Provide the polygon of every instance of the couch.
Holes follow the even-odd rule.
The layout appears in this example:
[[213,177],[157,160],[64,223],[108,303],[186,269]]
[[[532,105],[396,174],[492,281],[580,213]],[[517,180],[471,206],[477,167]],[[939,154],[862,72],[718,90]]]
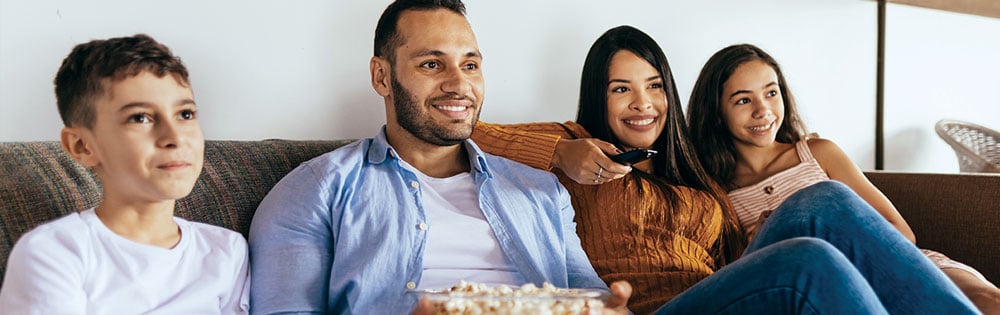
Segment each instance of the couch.
[[[921,246],[943,252],[982,271],[993,282],[1000,280],[1000,175],[974,174],[923,174],[884,172],[867,172],[868,177],[892,200],[913,229]],[[178,201],[176,215],[191,220],[222,226],[247,235],[252,216],[258,204],[276,182],[302,162],[346,144],[353,140],[317,141],[289,140],[226,141],[206,140],[204,169],[190,195]],[[75,211],[95,206],[100,198],[100,185],[90,171],[71,160],[57,141],[0,142],[0,279],[5,271],[7,258],[13,245],[22,234],[44,222]]]

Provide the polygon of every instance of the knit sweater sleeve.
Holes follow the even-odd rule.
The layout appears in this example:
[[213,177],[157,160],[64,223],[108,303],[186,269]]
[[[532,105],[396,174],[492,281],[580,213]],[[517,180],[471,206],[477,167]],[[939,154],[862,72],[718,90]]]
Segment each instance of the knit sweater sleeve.
[[589,136],[581,126],[573,122],[557,123],[494,124],[482,122],[477,122],[472,137],[473,141],[486,152],[513,160],[539,169],[550,170],[557,144],[561,138],[573,138]]

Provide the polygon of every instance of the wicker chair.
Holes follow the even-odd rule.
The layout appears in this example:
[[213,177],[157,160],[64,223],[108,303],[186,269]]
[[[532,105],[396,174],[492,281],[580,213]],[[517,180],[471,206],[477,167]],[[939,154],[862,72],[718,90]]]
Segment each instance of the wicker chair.
[[958,158],[961,172],[973,172],[1000,173],[1000,132],[971,123],[953,120],[941,120],[935,124],[935,130],[940,137],[953,148]]

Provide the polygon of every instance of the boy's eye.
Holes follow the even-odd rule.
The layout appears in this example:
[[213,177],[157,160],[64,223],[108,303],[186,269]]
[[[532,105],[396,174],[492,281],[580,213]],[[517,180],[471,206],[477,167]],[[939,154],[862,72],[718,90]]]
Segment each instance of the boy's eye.
[[474,70],[478,69],[478,64],[474,63],[469,63],[464,66],[466,70]]
[[181,112],[180,111],[179,117],[183,120],[192,120],[196,118],[197,117],[196,112],[197,111],[191,110],[185,110]]
[[127,120],[130,123],[138,123],[143,124],[152,122],[152,118],[148,115],[144,113],[140,113],[138,114],[134,114],[129,116]]

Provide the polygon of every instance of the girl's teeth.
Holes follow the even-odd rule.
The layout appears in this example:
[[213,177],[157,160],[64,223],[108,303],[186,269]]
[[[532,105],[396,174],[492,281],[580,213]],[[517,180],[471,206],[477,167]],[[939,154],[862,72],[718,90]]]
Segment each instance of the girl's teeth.
[[773,124],[773,122],[766,125],[760,126],[750,127],[749,129],[752,131],[763,131],[769,129]]

